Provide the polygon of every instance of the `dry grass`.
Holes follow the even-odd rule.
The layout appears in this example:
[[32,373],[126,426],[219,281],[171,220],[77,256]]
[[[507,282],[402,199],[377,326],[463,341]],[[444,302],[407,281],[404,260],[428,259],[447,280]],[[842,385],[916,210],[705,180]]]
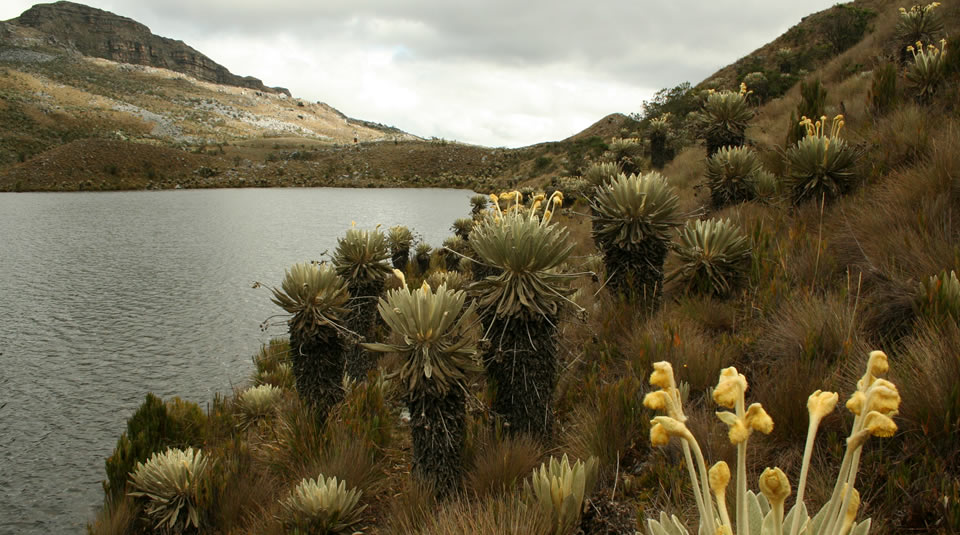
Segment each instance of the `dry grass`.
[[488,433],[488,438],[479,448],[465,476],[465,490],[467,494],[482,498],[492,495],[497,495],[518,490],[521,481],[530,475],[533,470],[540,465],[544,456],[544,446],[528,436],[506,437],[499,439],[492,433]]

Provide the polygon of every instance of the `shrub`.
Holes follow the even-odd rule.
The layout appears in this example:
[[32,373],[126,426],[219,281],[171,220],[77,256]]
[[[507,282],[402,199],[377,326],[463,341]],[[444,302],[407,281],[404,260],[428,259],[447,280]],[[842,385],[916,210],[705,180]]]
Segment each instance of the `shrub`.
[[758,175],[763,169],[761,162],[755,152],[749,147],[722,147],[707,160],[706,169],[706,175],[707,183],[710,188],[712,206],[717,209],[728,204],[734,204],[752,199],[755,195],[754,183]]
[[916,41],[916,48],[912,45],[906,49],[913,54],[913,63],[908,66],[906,77],[915,89],[915,99],[920,103],[928,103],[945,80],[947,71],[946,67],[947,61],[946,41],[941,39],[939,48],[929,43],[925,49],[921,41]]
[[786,143],[788,147],[807,136],[808,130],[801,119],[806,118],[815,119],[824,115],[827,93],[820,80],[817,79],[808,84],[805,80],[800,82],[800,93],[801,99],[797,106],[796,110],[791,116]]
[[643,437],[646,424],[645,415],[642,409],[642,386],[639,380],[631,376],[600,386],[595,403],[578,411],[577,418],[579,423],[574,431],[574,440],[579,443],[577,451],[597,460],[601,469],[610,470],[619,462],[626,466],[625,458],[635,452],[635,447],[639,439]]
[[146,463],[138,463],[130,479],[133,490],[128,495],[137,498],[146,498],[144,512],[155,524],[154,529],[161,530],[172,533],[182,533],[190,528],[199,529],[201,525],[200,509],[198,504],[200,491],[208,465],[208,460],[204,458],[200,450],[189,448],[185,451],[178,449],[169,449],[162,453],[154,453]]
[[807,130],[807,135],[786,152],[788,171],[787,177],[792,190],[792,199],[795,204],[808,199],[819,199],[823,196],[832,199],[850,191],[858,179],[856,165],[860,154],[857,149],[847,144],[839,135],[844,123],[842,114],[833,118],[832,129],[828,135],[825,116],[814,124],[809,118],[800,122]]
[[745,132],[747,125],[754,115],[752,110],[747,101],[748,92],[746,84],[741,84],[740,92],[736,92],[725,90],[718,92],[714,91],[709,93],[697,117],[706,145],[708,158],[714,154],[723,147],[744,145],[745,137]]
[[302,533],[321,535],[331,535],[354,532],[352,528],[361,520],[361,514],[367,506],[358,506],[362,492],[356,489],[347,490],[345,481],[338,482],[336,477],[326,478],[321,474],[315,479],[303,479],[281,503],[283,511],[283,521],[286,528]]
[[[180,401],[181,410],[177,410],[177,415],[173,415],[167,405],[160,398],[148,393],[144,402],[128,420],[126,432],[121,435],[113,452],[105,462],[107,481],[103,483],[108,499],[120,497],[125,491],[127,480],[137,463],[145,461],[152,455],[168,447],[189,447],[202,445],[202,422],[203,414],[196,405]],[[178,422],[176,416],[182,414],[192,418],[188,421]],[[185,409],[190,404],[194,410]]]
[[[661,390],[647,394],[644,400],[646,407],[666,414],[653,419],[650,435],[652,445],[665,446],[675,437],[681,441],[698,511],[700,532],[734,533],[735,527],[750,525],[752,532],[764,535],[784,533],[796,534],[802,526],[812,527],[812,533],[834,534],[847,533],[866,534],[869,530],[871,520],[854,521],[861,501],[855,486],[863,446],[871,436],[891,437],[898,429],[892,419],[899,409],[900,396],[894,384],[880,377],[888,371],[888,357],[881,351],[872,351],[865,372],[846,406],[855,416],[840,469],[830,498],[812,519],[808,514],[804,499],[814,441],[821,421],[834,410],[839,398],[837,393],[817,390],[807,399],[809,423],[797,490],[796,504],[785,517],[785,500],[791,493],[790,482],[779,468],[767,468],[760,476],[759,487],[761,495],[747,490],[746,473],[746,451],[749,438],[754,430],[767,434],[773,430],[774,422],[758,402],[746,407],[747,378],[732,367],[722,371],[712,397],[719,406],[735,410],[716,413],[720,420],[728,426],[728,438],[737,448],[735,515],[732,521],[726,503],[726,490],[732,476],[728,465],[722,460],[708,469],[699,444],[687,426],[682,400],[669,362],[657,362],[649,382]],[[677,517],[661,513],[659,519],[648,518],[647,527],[650,535],[688,534],[687,529]]]
[[650,146],[651,164],[654,169],[659,170],[663,168],[673,155],[668,146],[668,139],[670,132],[669,122],[670,114],[668,113],[651,120],[648,127],[648,134],[650,142]]
[[597,459],[589,458],[586,463],[578,460],[572,467],[566,455],[559,461],[553,456],[548,463],[542,464],[539,470],[534,470],[530,479],[524,482],[524,494],[526,502],[544,512],[551,520],[552,527],[551,535],[564,535],[570,532],[577,523],[581,515],[584,497],[592,492],[597,480]]
[[745,277],[750,264],[751,250],[749,241],[729,219],[689,220],[680,232],[680,245],[675,249],[682,263],[667,279],[680,281],[686,292],[693,292],[718,296],[727,296]]
[[824,38],[830,45],[834,54],[843,52],[857,43],[863,38],[869,19],[875,15],[873,11],[849,5],[837,4],[828,11],[828,18],[821,24],[820,28]]

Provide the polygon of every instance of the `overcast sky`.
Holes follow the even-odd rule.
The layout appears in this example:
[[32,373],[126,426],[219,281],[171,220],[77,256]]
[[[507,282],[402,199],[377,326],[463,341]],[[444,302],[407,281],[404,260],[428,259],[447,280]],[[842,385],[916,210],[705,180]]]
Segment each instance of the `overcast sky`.
[[[288,87],[295,97],[328,103],[349,116],[395,126],[410,133],[484,145],[514,147],[567,138],[612,112],[635,113],[656,90],[689,81],[694,84],[780,35],[806,15],[835,4],[837,0],[558,0],[470,1],[444,0],[88,0],[86,4],[138,20],[159,35],[181,40],[237,74],[260,77],[266,85]],[[35,3],[28,0],[4,0],[0,5],[0,20],[12,19]]]

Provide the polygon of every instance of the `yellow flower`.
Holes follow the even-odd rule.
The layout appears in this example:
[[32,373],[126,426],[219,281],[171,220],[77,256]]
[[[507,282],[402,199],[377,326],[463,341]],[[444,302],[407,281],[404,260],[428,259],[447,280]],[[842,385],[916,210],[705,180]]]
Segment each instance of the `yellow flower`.
[[846,403],[846,408],[852,413],[858,416],[862,413],[863,406],[866,400],[866,396],[862,391],[858,391],[851,395],[850,399]]
[[499,202],[499,199],[497,195],[492,193],[489,196],[491,202],[495,204]]
[[761,491],[773,507],[782,507],[783,503],[791,493],[791,488],[788,480],[783,471],[779,468],[771,468],[767,467],[762,473],[759,479],[759,487]]
[[664,427],[659,424],[655,424],[651,427],[650,434],[650,441],[653,446],[666,446],[669,442],[669,435]]
[[740,400],[748,387],[745,376],[738,373],[735,367],[730,367],[721,371],[720,377],[717,386],[713,392],[713,399],[718,405],[729,408],[733,408],[738,400]]
[[745,424],[748,428],[767,434],[771,433],[775,424],[772,419],[759,403],[752,403],[744,416]]
[[868,405],[866,410],[879,412],[885,415],[896,414],[899,408],[901,398],[894,384],[879,378],[867,392]]
[[876,350],[871,352],[870,353],[867,368],[870,374],[876,377],[884,375],[889,371],[889,364],[887,355],[882,351]]
[[662,361],[654,363],[654,370],[650,376],[649,382],[652,386],[656,386],[665,389],[675,387],[674,375],[672,367],[670,363],[665,361]]
[[833,392],[825,392],[817,390],[808,397],[807,405],[809,414],[810,421],[819,421],[834,410],[839,398],[837,393]]
[[719,461],[710,468],[708,474],[709,484],[712,491],[717,495],[723,495],[728,484],[731,478],[731,473],[729,467],[725,461]]
[[870,432],[871,435],[878,437],[891,437],[897,431],[897,426],[890,417],[875,411],[871,411],[866,416],[864,422],[864,429]]
[[652,410],[666,410],[670,402],[670,397],[666,390],[659,390],[646,394],[643,400],[643,405]]

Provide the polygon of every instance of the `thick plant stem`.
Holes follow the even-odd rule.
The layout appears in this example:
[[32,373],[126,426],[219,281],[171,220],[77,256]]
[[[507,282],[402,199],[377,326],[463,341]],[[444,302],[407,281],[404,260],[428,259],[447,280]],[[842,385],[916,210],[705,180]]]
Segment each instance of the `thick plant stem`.
[[709,486],[708,474],[702,452],[695,438],[692,442],[700,473],[703,497],[704,497],[706,517],[702,522],[709,522],[708,529],[708,533],[715,530],[714,511]]
[[692,457],[688,442],[685,438],[681,443],[686,463],[691,481],[695,499],[700,515],[702,529],[706,518],[708,517],[703,497],[701,493],[701,489],[696,472],[696,469]]
[[746,440],[737,445],[737,525],[738,535],[750,535],[749,523],[747,520],[748,517],[746,509],[747,505],[746,496]]

